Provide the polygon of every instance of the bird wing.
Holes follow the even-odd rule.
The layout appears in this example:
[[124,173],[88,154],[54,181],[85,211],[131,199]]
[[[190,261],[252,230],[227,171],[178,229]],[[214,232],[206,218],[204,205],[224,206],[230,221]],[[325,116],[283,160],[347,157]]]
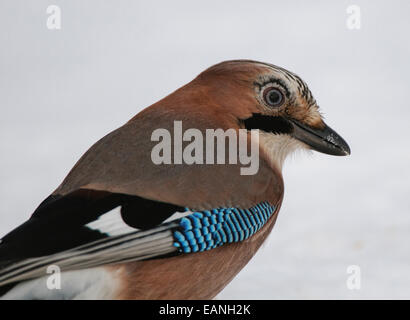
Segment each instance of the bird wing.
[[175,251],[173,244],[171,228],[175,225],[168,224],[147,228],[147,224],[137,225],[133,219],[136,214],[143,212],[156,219],[146,219],[145,223],[151,220],[149,227],[155,221],[161,222],[165,218],[157,218],[171,216],[180,211],[187,211],[183,208],[173,205],[129,195],[113,194],[91,190],[79,190],[71,194],[61,197],[51,196],[45,200],[33,214],[31,218],[1,239],[0,246],[0,287],[7,283],[19,281],[45,274],[45,268],[54,263],[65,270],[79,269],[127,259],[138,260],[159,256]]
[[[179,254],[209,250],[220,246],[224,244],[246,240],[263,227],[272,215],[277,212],[276,207],[265,202],[246,210],[235,208],[220,208],[209,211],[197,212],[193,213],[188,210],[177,214],[174,218],[148,230],[141,230],[125,225],[118,215],[119,211],[114,209],[100,216],[97,220],[83,226],[105,234],[104,237],[100,237],[95,240],[76,247],[38,257],[24,258],[5,264],[0,269],[0,287],[4,288],[13,283],[44,276],[50,265],[56,265],[63,271],[83,269],[109,264],[143,260],[160,257],[173,256]],[[4,238],[6,247],[10,237],[17,236],[12,233]],[[38,241],[35,237],[29,244],[36,246]]]

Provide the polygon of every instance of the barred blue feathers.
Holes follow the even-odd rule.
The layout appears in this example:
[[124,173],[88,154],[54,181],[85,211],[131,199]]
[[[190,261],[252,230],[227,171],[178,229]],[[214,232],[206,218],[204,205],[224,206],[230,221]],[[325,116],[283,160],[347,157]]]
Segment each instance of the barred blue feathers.
[[253,207],[245,210],[234,208],[221,208],[210,211],[195,212],[179,220],[179,227],[173,232],[174,242],[174,246],[182,253],[200,252],[218,247],[224,244],[229,243],[242,241],[248,238],[257,232],[263,226],[276,210],[275,206],[273,206],[266,202],[263,202]]

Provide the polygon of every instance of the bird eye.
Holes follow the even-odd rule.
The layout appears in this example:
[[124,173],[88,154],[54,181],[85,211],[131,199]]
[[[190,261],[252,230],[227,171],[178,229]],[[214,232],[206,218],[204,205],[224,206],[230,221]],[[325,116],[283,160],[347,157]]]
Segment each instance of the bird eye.
[[275,88],[267,88],[263,93],[263,97],[265,102],[270,106],[274,107],[278,107],[283,103],[284,99],[283,95],[281,91]]

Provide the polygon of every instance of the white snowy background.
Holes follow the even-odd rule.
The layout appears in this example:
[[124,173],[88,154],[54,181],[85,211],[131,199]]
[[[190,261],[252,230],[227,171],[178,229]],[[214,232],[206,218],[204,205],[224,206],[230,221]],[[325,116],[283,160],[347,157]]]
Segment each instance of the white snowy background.
[[[191,80],[204,69],[223,60],[243,58],[270,62],[296,72],[308,83],[329,124],[349,142],[353,154],[349,157],[333,157],[321,154],[298,154],[287,161],[284,171],[286,189],[284,202],[275,228],[265,245],[248,265],[217,298],[224,299],[305,299],[410,298],[410,149],[409,61],[410,1],[214,1],[161,1],[1,0],[0,9],[0,237],[25,220],[41,201],[53,191],[81,155],[99,138],[121,125],[138,112]],[[46,7],[52,4],[59,5],[62,11],[62,29],[51,31],[46,28]],[[361,30],[348,30],[346,8],[353,3],[361,7]],[[349,290],[346,285],[348,265],[358,265],[361,269],[361,290]]]

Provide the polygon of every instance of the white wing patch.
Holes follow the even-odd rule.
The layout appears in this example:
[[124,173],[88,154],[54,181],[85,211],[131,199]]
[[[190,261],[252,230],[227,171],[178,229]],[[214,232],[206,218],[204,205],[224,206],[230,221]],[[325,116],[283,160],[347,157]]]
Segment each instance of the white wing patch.
[[96,220],[85,225],[90,229],[95,230],[108,235],[109,236],[115,236],[129,233],[134,232],[140,230],[135,228],[128,226],[123,220],[121,216],[121,205],[102,215]]
[[180,212],[176,212],[171,216],[164,221],[163,223],[165,223],[173,221],[189,215],[193,213],[192,211],[186,210],[188,211]]
[[[114,236],[121,235],[141,230],[136,228],[131,227],[124,222],[121,215],[121,206],[119,206],[102,215],[96,220],[91,222],[86,225],[89,229],[95,230],[108,235],[109,236]],[[171,216],[162,223],[170,222],[178,219],[188,215],[192,213],[191,211],[186,211],[182,212],[176,212]]]

